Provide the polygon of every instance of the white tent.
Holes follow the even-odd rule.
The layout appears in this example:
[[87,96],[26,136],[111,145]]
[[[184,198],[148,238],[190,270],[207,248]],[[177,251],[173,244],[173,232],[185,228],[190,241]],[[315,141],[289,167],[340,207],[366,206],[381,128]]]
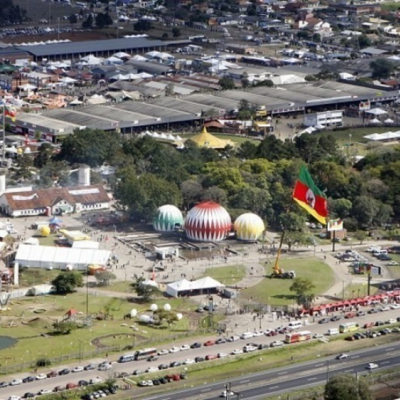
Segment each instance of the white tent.
[[381,124],[381,121],[379,119],[375,118],[369,121],[371,124]]
[[112,65],[119,64],[117,65],[123,64],[123,60],[120,59],[120,58],[113,56],[106,58],[103,63],[106,65]]
[[112,57],[116,57],[121,59],[122,58],[128,58],[131,56],[127,53],[125,52],[118,52],[112,55],[114,56]]
[[102,60],[92,55],[89,55],[80,59],[88,65],[97,65],[101,64]]
[[390,118],[389,118],[385,120],[384,123],[389,124],[395,123],[393,122],[395,121]]
[[68,264],[74,265],[77,270],[86,270],[88,265],[94,264],[103,266],[107,265],[111,252],[107,250],[89,249],[77,249],[64,247],[38,246],[34,246],[25,244],[21,244],[18,248],[15,260],[20,266],[34,268],[47,268],[51,266],[55,268],[65,269]]
[[19,89],[25,91],[30,91],[38,88],[34,85],[28,83],[23,85],[18,86]]
[[372,109],[364,111],[369,114],[371,114],[375,116],[384,115],[388,113],[384,110],[379,108],[374,108]]
[[76,83],[77,81],[78,80],[68,77],[62,77],[64,78],[60,78],[59,81],[65,83]]
[[161,53],[157,51],[151,51],[145,54],[149,56],[152,57],[159,57]]
[[137,74],[138,78],[143,79],[149,78],[153,77],[153,75],[145,72],[140,72],[142,73]]
[[208,293],[210,291],[217,291],[221,289],[226,286],[210,277],[206,277],[195,281],[189,281],[185,279],[180,280],[167,285],[166,292],[169,295],[173,297],[179,297],[179,295],[184,294],[186,295],[191,294],[195,295],[200,294]]
[[115,75],[111,77],[110,76],[110,80],[114,80],[118,81],[123,80],[129,80],[129,78],[125,75],[121,74],[117,74]]
[[97,104],[103,104],[107,103],[107,99],[104,96],[95,94],[94,95],[90,97],[87,101],[88,104],[96,105]]
[[396,140],[400,139],[400,131],[394,132],[389,131],[389,132],[382,133],[380,134],[376,133],[364,136],[364,138],[368,139],[372,141],[382,141],[386,140],[388,141],[392,140]]
[[131,58],[134,60],[139,61],[148,61],[148,58],[144,57],[140,55],[137,54]]

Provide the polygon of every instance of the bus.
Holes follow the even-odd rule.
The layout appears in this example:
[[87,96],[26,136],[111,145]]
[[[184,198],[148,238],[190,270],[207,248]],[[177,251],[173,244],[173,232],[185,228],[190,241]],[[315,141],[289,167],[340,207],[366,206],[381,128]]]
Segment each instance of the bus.
[[157,355],[157,349],[155,348],[144,348],[146,349],[139,350],[135,352],[134,359],[137,360],[143,359],[148,357]]
[[298,331],[300,332],[295,332],[286,334],[284,342],[288,344],[294,343],[307,341],[311,339],[312,337],[312,335],[310,331]]
[[355,331],[359,329],[359,324],[353,322],[350,322],[342,324],[339,327],[339,332],[342,333],[350,332]]
[[135,355],[133,354],[128,354],[120,356],[120,357],[118,361],[120,363],[130,362],[135,360]]

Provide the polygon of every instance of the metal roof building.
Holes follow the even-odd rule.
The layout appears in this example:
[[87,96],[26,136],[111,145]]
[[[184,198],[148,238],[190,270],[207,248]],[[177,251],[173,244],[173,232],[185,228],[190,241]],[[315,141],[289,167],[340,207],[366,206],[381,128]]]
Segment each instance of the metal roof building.
[[36,62],[45,58],[51,60],[72,59],[82,57],[91,54],[95,56],[102,56],[107,57],[117,52],[136,53],[145,53],[154,50],[165,51],[170,47],[184,45],[192,42],[188,40],[167,41],[157,40],[152,40],[146,37],[131,37],[125,38],[76,42],[71,42],[51,44],[15,46],[15,49],[31,54]]

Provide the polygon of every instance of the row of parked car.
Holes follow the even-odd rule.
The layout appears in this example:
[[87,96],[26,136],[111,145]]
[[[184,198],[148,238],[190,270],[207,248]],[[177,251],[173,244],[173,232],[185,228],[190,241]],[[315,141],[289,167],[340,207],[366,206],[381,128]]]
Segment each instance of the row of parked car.
[[[183,373],[179,374],[172,374],[164,376],[165,377],[151,379],[147,380],[143,380],[138,383],[138,386],[142,387],[153,386],[157,386],[162,384],[166,384],[171,382],[178,381],[185,379],[187,379],[187,375]],[[86,400],[93,400],[91,399],[83,399]]]

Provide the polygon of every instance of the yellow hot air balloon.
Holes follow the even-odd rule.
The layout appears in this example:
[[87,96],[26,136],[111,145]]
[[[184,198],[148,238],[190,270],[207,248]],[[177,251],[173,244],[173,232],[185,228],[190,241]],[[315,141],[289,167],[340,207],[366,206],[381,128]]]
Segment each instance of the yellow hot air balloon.
[[265,226],[263,221],[260,217],[255,214],[251,213],[245,213],[238,217],[234,223],[234,229],[239,240],[250,241],[254,241],[258,240],[261,236],[265,229]]
[[42,237],[48,237],[51,231],[50,230],[49,226],[43,226],[42,228],[41,226],[40,232]]

